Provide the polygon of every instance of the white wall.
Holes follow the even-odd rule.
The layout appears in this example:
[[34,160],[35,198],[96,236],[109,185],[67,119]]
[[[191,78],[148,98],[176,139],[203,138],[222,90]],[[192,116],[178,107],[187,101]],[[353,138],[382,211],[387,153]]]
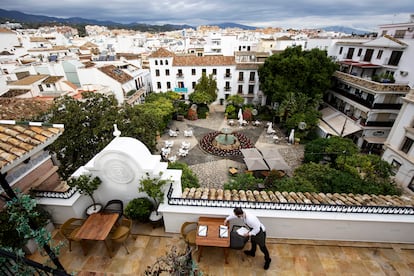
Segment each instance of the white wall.
[[[330,240],[353,241],[407,243],[414,243],[414,237],[412,233],[414,227],[414,217],[411,215],[389,215],[367,214],[338,213],[322,212],[309,212],[245,209],[245,211],[257,216],[266,227],[267,237],[274,238],[303,239],[318,240]],[[203,207],[185,206],[175,206],[164,204],[158,209],[163,213],[166,232],[179,233],[181,225],[186,221],[197,221],[200,216],[217,217],[221,217],[224,219],[227,215],[232,214],[232,208]]]

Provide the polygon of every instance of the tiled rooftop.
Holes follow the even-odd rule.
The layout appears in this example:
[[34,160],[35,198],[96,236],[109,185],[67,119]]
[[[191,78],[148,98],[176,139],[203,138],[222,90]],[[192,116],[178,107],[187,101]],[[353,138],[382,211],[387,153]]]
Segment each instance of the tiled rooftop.
[[49,139],[60,135],[63,131],[63,127],[58,127],[53,125],[43,126],[39,123],[16,122],[12,121],[0,121],[0,169],[16,160],[20,157],[29,152]]
[[112,78],[122,84],[127,82],[133,79],[132,77],[120,69],[119,69],[113,65],[107,65],[109,66],[105,66],[98,68],[100,71]]
[[178,56],[174,57],[173,64],[175,66],[217,66],[234,65],[236,64],[234,56],[196,56],[193,55],[189,56]]
[[4,94],[3,97],[0,97],[0,120],[29,120],[50,108],[53,104],[53,101],[49,99],[43,100],[45,99],[24,99],[6,98]]
[[185,188],[181,198],[196,199],[225,200],[239,201],[262,202],[287,203],[312,204],[348,205],[353,206],[389,206],[414,207],[414,196],[404,195],[403,196],[355,194],[322,193],[296,192],[274,192],[242,190],[229,190],[202,188]]

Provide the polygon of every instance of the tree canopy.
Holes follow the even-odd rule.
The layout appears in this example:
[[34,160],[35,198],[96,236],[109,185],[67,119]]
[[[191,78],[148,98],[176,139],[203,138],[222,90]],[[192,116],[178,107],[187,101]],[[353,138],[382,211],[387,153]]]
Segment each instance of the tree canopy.
[[79,101],[70,97],[63,97],[58,99],[52,109],[43,115],[39,119],[45,122],[64,124],[65,130],[61,136],[50,146],[50,149],[56,153],[61,165],[59,169],[62,176],[67,178],[78,168],[84,165],[107,145],[113,138],[114,124],[117,124],[122,133],[122,136],[132,137],[138,139],[148,147],[150,151],[154,151],[156,147],[156,139],[157,131],[163,131],[171,119],[174,108],[172,103],[168,95],[161,95],[149,97],[145,104],[133,106],[118,106],[117,102],[113,96],[107,96],[95,93],[83,93],[83,99]]
[[207,105],[215,101],[217,97],[217,83],[212,74],[211,73],[208,77],[204,72],[201,77],[198,81],[195,87],[194,92],[190,94],[189,98],[193,103],[200,104],[207,104]]
[[[259,68],[259,77],[261,85],[261,89],[268,98],[274,103],[278,103],[277,114],[286,122],[296,114],[303,114],[299,116],[305,121],[309,128],[317,124],[317,117],[315,112],[322,100],[323,94],[331,85],[331,77],[338,66],[328,58],[326,52],[318,49],[313,49],[309,51],[302,51],[301,46],[286,49],[281,53],[273,55],[266,59],[264,65]],[[290,122],[292,126],[296,127],[297,118],[294,122]]]

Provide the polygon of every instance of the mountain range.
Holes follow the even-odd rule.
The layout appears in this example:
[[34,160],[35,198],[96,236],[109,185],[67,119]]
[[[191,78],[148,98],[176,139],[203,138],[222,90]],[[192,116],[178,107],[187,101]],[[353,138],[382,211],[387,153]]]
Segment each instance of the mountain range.
[[[188,25],[176,25],[172,24],[156,25],[141,23],[132,23],[124,24],[111,21],[104,21],[91,19],[87,19],[79,17],[62,18],[46,16],[28,14],[17,11],[11,11],[0,9],[0,22],[16,22],[26,24],[49,24],[84,25],[98,25],[112,27],[132,29],[144,31],[165,31],[180,30],[188,28],[196,29],[196,27]],[[358,35],[368,33],[367,31],[341,26],[330,26],[321,28],[327,31],[343,32],[349,34],[353,33]],[[217,24],[205,24],[208,25],[213,25],[222,28],[238,28],[246,30],[253,30],[258,28],[256,27],[228,22]]]

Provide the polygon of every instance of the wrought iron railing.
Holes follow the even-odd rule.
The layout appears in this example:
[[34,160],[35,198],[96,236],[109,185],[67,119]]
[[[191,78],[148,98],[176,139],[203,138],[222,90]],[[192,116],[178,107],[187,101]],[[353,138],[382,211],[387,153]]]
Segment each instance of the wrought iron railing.
[[15,254],[2,249],[0,249],[0,275],[9,276],[13,276],[18,275],[19,272],[16,269],[17,262],[18,260],[20,268],[22,265],[28,267],[32,274],[34,275],[67,276],[71,275],[65,272],[65,271],[53,268],[34,261],[24,257],[19,257]]
[[77,189],[72,187],[67,190],[68,191],[63,192],[55,191],[49,191],[35,190],[31,190],[31,191],[35,197],[50,198],[54,198],[67,199],[72,197],[75,194],[76,190]]
[[296,203],[284,203],[251,201],[247,201],[207,199],[181,198],[173,197],[173,189],[171,185],[167,195],[169,205],[191,206],[206,207],[230,208],[239,207],[251,209],[276,210],[291,211],[300,211],[323,212],[350,213],[382,214],[407,215],[414,215],[414,207],[407,206],[376,206],[350,205],[318,204]]

